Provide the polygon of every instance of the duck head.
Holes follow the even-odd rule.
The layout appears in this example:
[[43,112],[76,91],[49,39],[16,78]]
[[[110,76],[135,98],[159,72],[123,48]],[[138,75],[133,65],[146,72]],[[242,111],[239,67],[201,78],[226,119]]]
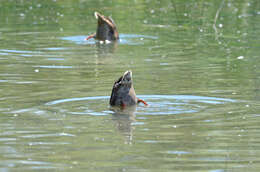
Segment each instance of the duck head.
[[115,41],[119,39],[119,35],[115,23],[111,17],[107,17],[97,12],[93,13],[98,21],[97,24],[97,28],[96,33],[87,37],[86,40],[91,39],[89,38],[94,38],[100,41]]
[[116,81],[115,82],[113,86],[111,95],[110,100],[110,105],[113,106],[119,106],[124,107],[128,106],[135,105],[137,104],[137,100],[134,88],[133,86],[132,73],[131,71],[127,71]]

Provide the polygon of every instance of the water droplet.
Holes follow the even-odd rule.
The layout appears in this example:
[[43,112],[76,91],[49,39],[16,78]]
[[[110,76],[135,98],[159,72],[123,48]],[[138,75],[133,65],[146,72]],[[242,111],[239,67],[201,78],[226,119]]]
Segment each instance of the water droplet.
[[244,56],[238,56],[237,59],[244,59]]

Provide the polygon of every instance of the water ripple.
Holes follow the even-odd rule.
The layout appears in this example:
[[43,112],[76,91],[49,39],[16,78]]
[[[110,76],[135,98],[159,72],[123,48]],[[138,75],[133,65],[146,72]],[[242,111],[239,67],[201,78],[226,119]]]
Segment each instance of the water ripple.
[[[229,103],[233,103],[237,100],[223,98],[211,97],[196,96],[190,95],[140,95],[137,97],[144,99],[150,105],[147,107],[141,105],[137,107],[137,114],[148,115],[169,115],[174,114],[193,113],[198,112],[204,109],[210,105],[215,105]],[[108,104],[109,96],[99,96],[97,97],[91,97],[73,98],[56,100],[48,102],[44,105],[51,106],[58,106],[58,110],[59,109],[64,112],[65,111],[70,114],[79,115],[95,115],[93,116],[108,115],[112,113],[106,109],[108,109]],[[66,109],[66,106],[63,106],[64,103],[71,103],[76,102],[73,109]]]
[[[120,40],[118,42],[121,44],[134,45],[138,45],[145,44],[143,43],[147,40],[154,40],[159,38],[155,36],[144,35],[130,34],[120,34]],[[73,42],[77,44],[94,44],[97,42],[93,39],[91,39],[86,41],[85,38],[88,36],[83,35],[79,35],[77,36],[73,36],[63,37],[60,39]]]

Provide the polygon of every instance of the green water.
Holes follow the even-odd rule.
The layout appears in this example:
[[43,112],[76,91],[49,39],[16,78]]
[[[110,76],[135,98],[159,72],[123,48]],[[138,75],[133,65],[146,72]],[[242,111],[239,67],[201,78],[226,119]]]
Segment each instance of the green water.
[[[0,5],[0,171],[146,171],[199,171],[216,172],[237,171],[260,171],[260,165],[260,64],[260,3],[256,0],[222,0],[208,1],[204,0],[154,1],[150,0],[134,1],[71,0],[65,1],[53,0],[1,0]],[[115,112],[110,109],[108,103],[114,81],[128,69],[133,71],[134,86],[138,97],[144,99],[150,105],[146,107],[141,105],[135,108]],[[93,15],[96,10],[107,16],[112,16],[117,25],[120,35],[120,41],[115,44],[101,45],[92,40],[84,41],[85,37],[96,31],[96,20]]]

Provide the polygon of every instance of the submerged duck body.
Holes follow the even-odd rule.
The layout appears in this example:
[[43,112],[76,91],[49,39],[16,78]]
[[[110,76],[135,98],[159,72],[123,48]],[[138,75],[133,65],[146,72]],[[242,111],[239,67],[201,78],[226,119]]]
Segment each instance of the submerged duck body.
[[127,71],[116,81],[115,82],[113,86],[111,95],[110,100],[110,105],[113,106],[119,106],[123,107],[136,105],[137,103],[141,102],[145,105],[147,105],[147,103],[142,100],[137,98],[136,95],[135,91],[133,86],[132,73],[131,71]]
[[97,28],[96,33],[93,34],[87,37],[86,40],[93,38],[97,39],[97,40],[106,42],[107,41],[115,41],[119,39],[119,34],[117,30],[116,24],[115,23],[111,17],[107,17],[97,12],[93,13],[98,21],[97,24]]

